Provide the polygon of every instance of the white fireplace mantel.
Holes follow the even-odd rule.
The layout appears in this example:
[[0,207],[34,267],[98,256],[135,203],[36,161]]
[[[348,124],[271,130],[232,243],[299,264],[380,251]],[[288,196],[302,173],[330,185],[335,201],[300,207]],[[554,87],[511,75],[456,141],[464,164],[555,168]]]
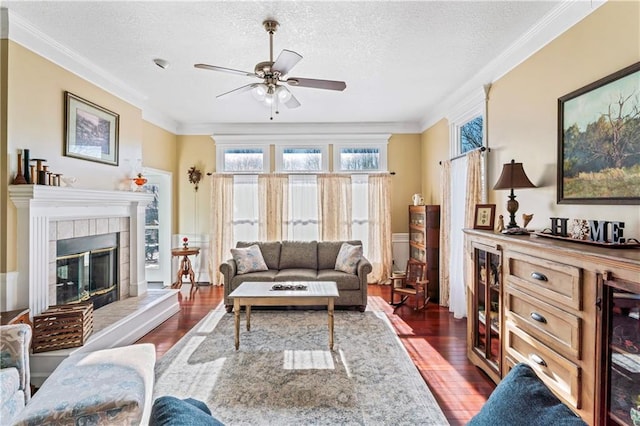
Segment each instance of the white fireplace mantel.
[[18,210],[17,239],[18,276],[16,286],[15,309],[29,307],[33,316],[45,310],[50,305],[48,285],[49,275],[50,243],[49,245],[50,225],[51,221],[122,217],[129,218],[130,224],[129,258],[130,296],[143,295],[147,289],[144,260],[145,246],[144,230],[146,205],[153,199],[153,194],[141,192],[113,191],[39,185],[9,185],[9,197]]

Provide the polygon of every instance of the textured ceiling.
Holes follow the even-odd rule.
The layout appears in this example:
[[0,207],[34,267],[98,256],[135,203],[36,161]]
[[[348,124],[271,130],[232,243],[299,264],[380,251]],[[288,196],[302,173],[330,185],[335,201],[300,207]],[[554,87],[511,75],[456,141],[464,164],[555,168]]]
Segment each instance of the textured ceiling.
[[[346,91],[339,92],[297,87],[290,88],[303,106],[296,109],[282,108],[275,121],[286,123],[362,123],[381,122],[418,123],[424,120],[426,112],[443,101],[526,33],[562,2],[558,1],[438,1],[404,2],[378,1],[336,2],[315,1],[291,2],[200,1],[112,2],[4,1],[3,5],[22,22],[27,23],[76,55],[87,60],[116,81],[121,81],[144,100],[144,105],[184,126],[212,123],[269,123],[269,110],[256,102],[249,91],[224,100],[216,100],[216,95],[258,80],[243,76],[195,69],[193,63],[204,63],[250,71],[257,62],[269,60],[268,36],[262,26],[263,19],[274,18],[281,24],[274,38],[274,57],[284,48],[300,53],[303,57],[290,74],[294,76],[347,81]],[[153,58],[167,59],[171,65],[164,70],[153,64]]]

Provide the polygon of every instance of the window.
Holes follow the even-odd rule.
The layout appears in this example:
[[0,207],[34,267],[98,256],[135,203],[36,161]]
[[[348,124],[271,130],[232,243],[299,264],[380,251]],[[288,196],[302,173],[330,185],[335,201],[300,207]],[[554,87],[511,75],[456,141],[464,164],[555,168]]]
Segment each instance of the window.
[[461,125],[459,129],[459,146],[460,154],[479,148],[483,146],[483,116],[477,116]]
[[363,143],[355,145],[351,144],[347,145],[339,144],[334,145],[334,171],[339,172],[361,172],[386,171],[387,167],[387,148],[386,144],[371,144]]
[[242,146],[233,147],[221,145],[217,147],[217,170],[222,172],[237,173],[261,173],[269,171],[269,151],[268,146],[256,146],[258,147]]
[[276,170],[280,172],[293,172],[297,173],[304,172],[322,172],[327,170],[327,144],[320,146],[284,146],[276,145]]

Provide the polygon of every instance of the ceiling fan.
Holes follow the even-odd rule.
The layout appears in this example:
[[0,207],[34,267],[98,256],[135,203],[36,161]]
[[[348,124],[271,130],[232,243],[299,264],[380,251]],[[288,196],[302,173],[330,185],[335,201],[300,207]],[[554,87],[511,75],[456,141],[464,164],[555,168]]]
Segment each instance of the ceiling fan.
[[273,58],[273,36],[280,24],[274,20],[264,20],[263,25],[269,36],[270,53],[269,60],[256,64],[253,72],[244,71],[207,64],[194,64],[196,68],[230,73],[263,79],[263,83],[251,83],[221,94],[217,96],[218,99],[251,90],[256,98],[267,105],[278,114],[278,107],[280,102],[289,108],[298,108],[301,104],[284,84],[295,86],[330,90],[343,91],[346,87],[346,83],[342,81],[327,80],[293,77],[287,77],[290,70],[302,59],[301,55],[293,51],[284,49],[279,55],[274,63]]

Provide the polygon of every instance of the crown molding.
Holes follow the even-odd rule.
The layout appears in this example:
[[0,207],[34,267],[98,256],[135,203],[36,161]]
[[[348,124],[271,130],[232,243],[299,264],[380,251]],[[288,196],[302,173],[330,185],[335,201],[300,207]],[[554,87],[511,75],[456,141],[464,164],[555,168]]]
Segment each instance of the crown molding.
[[482,89],[485,84],[494,82],[506,74],[549,43],[604,4],[606,0],[570,0],[562,2],[501,54],[477,73],[465,84],[444,99],[424,114],[424,118],[420,123],[420,132],[424,131],[435,124],[443,118],[454,116],[459,112],[460,104],[470,105],[477,96],[477,91]]
[[143,112],[143,119],[176,134],[177,122],[171,118],[147,105],[148,96],[132,87],[78,53],[61,44],[42,32],[21,16],[3,7],[0,11],[0,21],[1,27],[0,36],[17,43],[70,72],[138,108]]
[[365,122],[361,123],[213,123],[178,125],[178,135],[200,135],[204,134],[213,135],[290,135],[311,134],[324,135],[347,134],[373,134],[377,133],[402,134],[420,134],[419,123],[381,122]]

